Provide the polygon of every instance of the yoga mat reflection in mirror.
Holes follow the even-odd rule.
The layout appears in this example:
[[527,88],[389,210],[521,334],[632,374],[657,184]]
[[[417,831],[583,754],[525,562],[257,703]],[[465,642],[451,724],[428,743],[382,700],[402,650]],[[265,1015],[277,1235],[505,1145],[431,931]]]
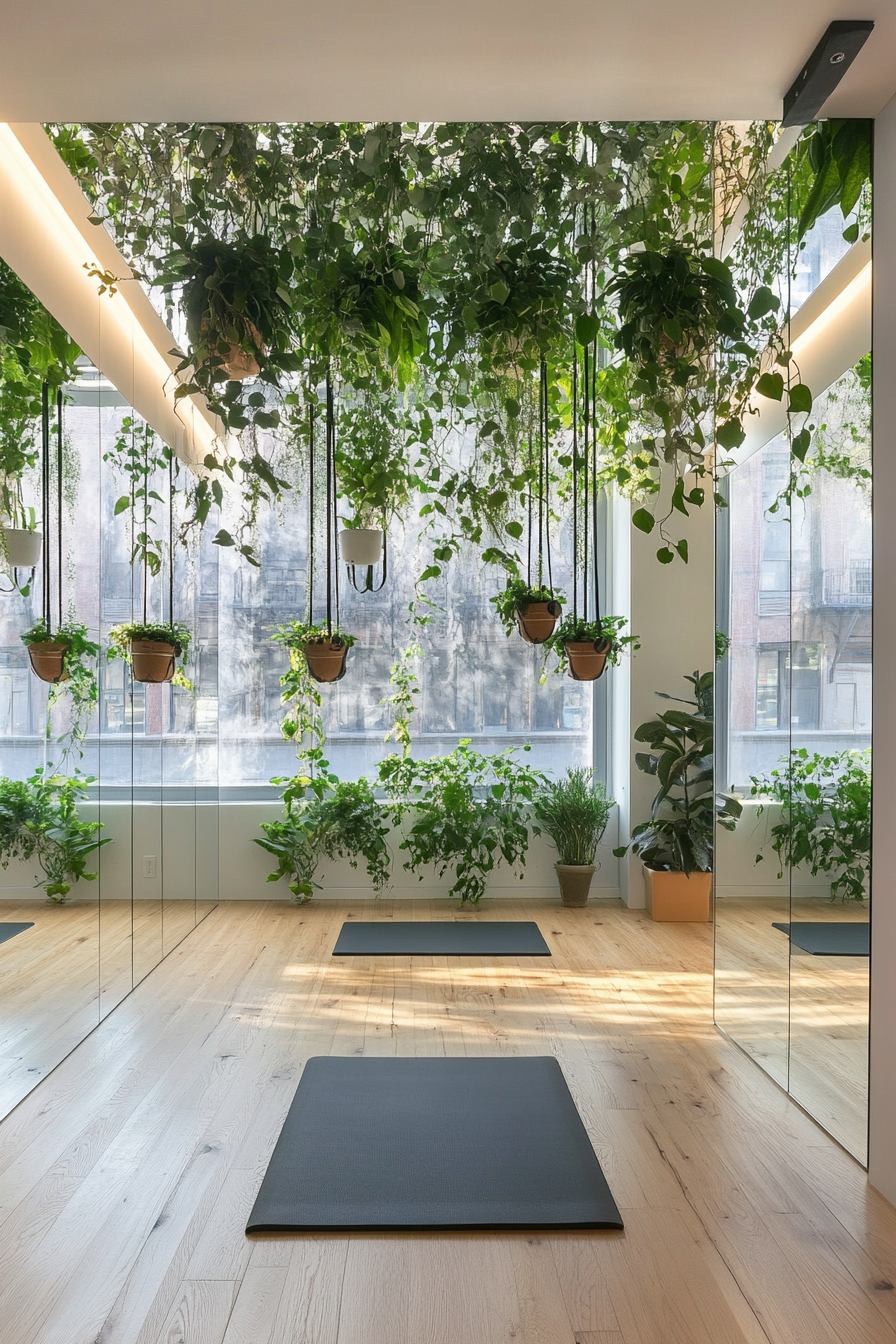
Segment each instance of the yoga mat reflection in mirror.
[[250,1216],[246,1232],[385,1230],[623,1229],[621,1217],[556,1058],[539,1056],[516,1058],[397,1058],[319,1057],[308,1060]]
[[20,922],[18,923],[0,923],[0,943],[5,942],[27,929],[34,927],[33,922]]
[[838,921],[773,922],[773,927],[789,935],[791,944],[811,955],[865,957],[870,956],[870,926],[868,922],[836,920]]

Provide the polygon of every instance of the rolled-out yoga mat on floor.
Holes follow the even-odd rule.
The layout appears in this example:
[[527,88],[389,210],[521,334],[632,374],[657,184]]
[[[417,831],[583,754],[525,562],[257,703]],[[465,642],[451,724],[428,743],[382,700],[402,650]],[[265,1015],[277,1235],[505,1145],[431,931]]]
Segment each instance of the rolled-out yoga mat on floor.
[[33,922],[25,922],[11,923],[0,923],[0,944],[14,937],[25,930],[34,926]]
[[421,955],[432,956],[455,955],[480,956],[551,956],[550,951],[536,923],[532,921],[382,921],[350,921],[344,922],[332,955]]
[[774,927],[789,935],[791,943],[810,954],[820,956],[839,956],[868,957],[870,953],[870,926],[868,922],[848,921],[828,921],[816,922],[806,921],[789,923],[772,922]]
[[318,1057],[308,1060],[247,1225],[246,1232],[386,1230],[620,1229],[624,1226],[556,1058],[551,1057],[514,1058],[388,1058]]

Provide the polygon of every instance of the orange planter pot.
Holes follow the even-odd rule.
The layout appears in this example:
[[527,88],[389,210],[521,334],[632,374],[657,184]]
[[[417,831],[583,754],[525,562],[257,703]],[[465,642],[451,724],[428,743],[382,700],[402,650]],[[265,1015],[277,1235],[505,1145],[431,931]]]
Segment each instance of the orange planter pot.
[[312,642],[304,645],[303,650],[310,674],[314,680],[324,683],[330,683],[340,679],[345,673],[345,660],[348,650],[348,645],[325,640],[318,642]]
[[32,668],[38,678],[46,682],[55,684],[69,679],[69,675],[63,669],[63,662],[68,645],[64,643],[46,642],[27,646]]
[[174,644],[148,640],[132,640],[131,645],[131,654],[132,674],[135,681],[146,683],[162,683],[171,681],[174,675],[176,658]]
[[653,920],[659,922],[708,922],[710,918],[713,874],[704,872],[694,872],[689,876],[683,873],[655,870],[643,867],[647,909]]
[[548,602],[532,602],[523,610],[517,611],[517,625],[522,638],[525,642],[535,645],[543,644],[552,634],[561,613],[560,604],[554,601]]
[[580,681],[597,681],[606,669],[608,641],[601,641],[568,642],[564,644],[571,678]]

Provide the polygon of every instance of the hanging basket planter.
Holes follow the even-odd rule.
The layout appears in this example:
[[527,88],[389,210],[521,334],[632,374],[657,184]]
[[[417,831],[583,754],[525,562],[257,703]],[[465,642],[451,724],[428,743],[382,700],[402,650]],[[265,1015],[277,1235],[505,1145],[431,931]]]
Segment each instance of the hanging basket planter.
[[[245,349],[239,342],[228,342],[222,337],[216,347],[212,341],[212,349],[217,355],[217,366],[225,373],[230,381],[240,381],[257,376],[261,370],[254,351]],[[262,337],[257,327],[248,318],[242,318],[247,340],[260,351],[264,350]],[[207,340],[210,327],[208,313],[202,317],[200,328],[203,337]]]
[[37,677],[45,682],[56,684],[69,680],[69,674],[64,668],[65,655],[69,644],[61,642],[42,642],[28,645],[28,653],[32,668]]
[[314,680],[321,683],[331,683],[342,679],[345,674],[345,665],[349,644],[337,636],[330,638],[309,641],[301,645],[309,673]]
[[130,642],[130,657],[133,680],[143,683],[163,683],[172,681],[175,674],[177,651],[175,644],[160,641],[135,639]]
[[341,556],[345,563],[352,566],[370,567],[379,564],[384,555],[385,533],[380,529],[358,528],[347,528],[340,531],[339,540]]
[[41,532],[4,526],[2,530],[6,556],[10,567],[33,569],[40,562],[44,537]]
[[517,611],[517,626],[520,634],[524,641],[533,645],[540,645],[550,638],[561,615],[561,607],[558,601],[553,600],[545,602],[533,602]]
[[607,657],[610,647],[609,638],[590,641],[569,641],[564,643],[569,675],[573,680],[595,682],[602,676],[607,664]]

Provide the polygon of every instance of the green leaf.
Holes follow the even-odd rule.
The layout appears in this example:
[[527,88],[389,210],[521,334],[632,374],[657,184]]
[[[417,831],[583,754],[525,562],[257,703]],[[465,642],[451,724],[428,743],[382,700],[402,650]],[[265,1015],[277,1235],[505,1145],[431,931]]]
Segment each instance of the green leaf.
[[576,341],[583,346],[590,346],[598,335],[600,328],[600,320],[595,314],[581,314],[576,318],[575,331]]
[[656,558],[660,563],[665,565],[671,563],[674,558],[674,554],[672,550],[667,547],[661,547],[656,553]]
[[497,303],[501,304],[505,303],[510,293],[509,287],[504,281],[499,279],[490,285],[489,290],[491,296]]
[[804,429],[794,437],[791,446],[791,450],[794,456],[801,462],[805,462],[808,451],[811,445],[811,435],[809,429]]
[[782,400],[784,389],[784,378],[780,373],[766,372],[757,380],[756,390],[759,394],[767,398],[778,401]]
[[758,319],[777,309],[780,305],[780,301],[770,288],[762,285],[755,293],[748,307],[748,316],[753,319]]
[[116,502],[114,509],[114,516],[117,516],[126,510],[130,507],[130,498],[127,496],[121,496]]
[[235,546],[236,543],[230,533],[221,528],[213,539],[213,544],[226,547]]
[[633,526],[639,530],[646,534],[650,534],[655,526],[655,519],[649,511],[643,508],[639,508],[633,514],[631,520]]
[[688,545],[687,540],[681,539],[675,546],[676,550],[684,563],[688,564]]
[[789,397],[788,412],[793,413],[810,412],[813,400],[811,391],[805,384],[797,383],[790,388]]
[[746,436],[741,422],[737,419],[733,418],[716,427],[715,438],[718,445],[725,450],[733,450],[740,446]]

